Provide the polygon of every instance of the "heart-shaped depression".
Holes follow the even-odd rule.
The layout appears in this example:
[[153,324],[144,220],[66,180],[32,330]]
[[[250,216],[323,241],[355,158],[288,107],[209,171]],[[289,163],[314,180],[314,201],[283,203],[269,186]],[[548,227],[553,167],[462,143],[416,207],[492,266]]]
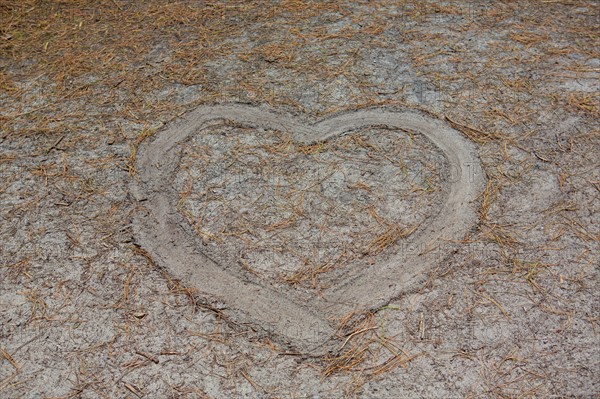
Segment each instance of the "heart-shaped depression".
[[249,272],[248,278],[262,277],[261,282],[280,288],[294,287],[309,300],[330,287],[338,285],[373,264],[383,262],[401,248],[402,238],[408,236],[439,210],[445,198],[449,169],[445,156],[423,135],[382,127],[366,127],[318,142],[297,142],[291,133],[270,129],[257,129],[230,121],[210,127],[180,143],[181,156],[173,184],[179,194],[178,209],[193,227],[203,244],[202,251],[222,266],[239,273]]
[[[131,186],[137,199],[145,201],[146,213],[138,214],[133,222],[137,241],[169,272],[208,295],[224,302],[230,317],[275,335],[300,351],[309,352],[321,347],[334,332],[330,322],[350,312],[379,308],[395,296],[411,288],[445,256],[446,240],[459,240],[478,219],[472,205],[483,185],[483,173],[471,143],[444,123],[417,112],[394,112],[378,109],[349,112],[314,123],[295,117],[245,105],[202,106],[169,126],[138,151],[139,182]],[[324,289],[318,295],[279,284],[274,280]]]

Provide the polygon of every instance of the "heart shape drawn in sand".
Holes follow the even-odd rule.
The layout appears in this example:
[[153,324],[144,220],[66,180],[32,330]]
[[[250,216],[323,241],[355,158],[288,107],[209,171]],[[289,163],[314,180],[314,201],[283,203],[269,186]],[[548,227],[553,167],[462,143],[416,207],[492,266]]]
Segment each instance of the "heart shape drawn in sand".
[[[145,211],[136,213],[133,224],[136,242],[151,255],[157,263],[175,277],[198,290],[201,294],[224,303],[227,316],[239,323],[249,323],[258,331],[273,335],[276,339],[304,353],[320,354],[335,332],[334,322],[350,312],[362,312],[381,308],[393,298],[412,289],[424,279],[427,273],[447,256],[451,248],[448,242],[462,239],[478,220],[474,202],[484,186],[483,172],[473,144],[458,132],[439,120],[418,111],[395,111],[383,109],[371,109],[346,112],[315,122],[303,117],[246,105],[233,104],[199,107],[168,126],[151,141],[143,144],[138,151],[137,166],[141,178],[131,184],[132,192]],[[309,296],[290,287],[276,286],[235,266],[214,260],[190,223],[178,210],[181,199],[175,183],[182,159],[182,142],[228,124],[238,124],[255,130],[284,132],[300,148],[311,148],[364,128],[381,128],[420,134],[439,150],[447,167],[445,196],[437,209],[404,238],[401,249],[337,281],[319,295]]]

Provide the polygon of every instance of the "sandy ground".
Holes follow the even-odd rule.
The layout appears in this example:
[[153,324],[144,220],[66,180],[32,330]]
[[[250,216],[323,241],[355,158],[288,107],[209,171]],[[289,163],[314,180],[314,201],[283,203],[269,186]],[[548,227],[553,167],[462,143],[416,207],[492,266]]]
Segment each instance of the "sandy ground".
[[[599,247],[600,236],[599,21],[600,9],[595,1],[489,2],[302,2],[223,2],[42,1],[0,0],[0,375],[0,396],[8,398],[343,398],[596,398],[600,396],[600,272]],[[369,313],[339,320],[339,351],[318,358],[289,350],[250,326],[227,319],[220,305],[172,276],[135,243],[131,222],[140,206],[129,190],[131,182],[140,176],[135,164],[139,146],[160,133],[162,127],[198,105],[248,103],[318,119],[340,112],[377,106],[421,110],[443,120],[474,142],[488,181],[478,204],[479,225],[470,235],[447,242],[454,248],[418,288]]]

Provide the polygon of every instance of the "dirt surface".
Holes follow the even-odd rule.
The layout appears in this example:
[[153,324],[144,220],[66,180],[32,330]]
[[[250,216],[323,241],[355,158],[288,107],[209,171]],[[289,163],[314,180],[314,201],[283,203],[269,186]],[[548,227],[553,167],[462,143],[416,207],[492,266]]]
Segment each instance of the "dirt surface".
[[[0,1],[0,396],[10,398],[102,397],[255,398],[549,398],[556,397],[595,398],[600,394],[600,260],[600,171],[598,3],[591,1],[511,2],[301,2],[239,2],[15,1]],[[445,254],[411,290],[368,312],[334,319],[336,350],[322,356],[309,356],[289,349],[257,327],[228,316],[227,304],[177,278],[137,244],[131,222],[145,207],[129,188],[142,179],[137,150],[159,138],[163,128],[198,106],[243,103],[315,121],[374,107],[427,113],[473,142],[487,179],[477,203],[477,225],[466,236],[447,239]]]

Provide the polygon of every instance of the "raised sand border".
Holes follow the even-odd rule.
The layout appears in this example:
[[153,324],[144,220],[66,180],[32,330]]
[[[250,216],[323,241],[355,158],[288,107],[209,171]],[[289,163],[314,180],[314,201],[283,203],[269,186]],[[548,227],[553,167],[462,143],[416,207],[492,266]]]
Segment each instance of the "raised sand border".
[[[183,282],[196,288],[204,295],[217,298],[226,304],[224,311],[230,318],[240,323],[251,323],[255,329],[275,335],[278,341],[285,343],[304,353],[318,354],[326,349],[325,344],[335,332],[333,321],[352,311],[363,311],[377,309],[389,302],[393,297],[410,290],[424,278],[427,272],[444,258],[448,240],[460,240],[478,221],[474,202],[484,186],[484,178],[479,159],[471,142],[446,124],[423,113],[412,111],[397,112],[381,109],[359,110],[340,114],[312,124],[291,115],[246,105],[233,105],[202,106],[187,114],[156,135],[156,139],[141,146],[138,153],[137,164],[140,180],[132,183],[132,191],[145,210],[135,215],[133,224],[136,242],[149,253],[157,263]],[[409,130],[424,135],[439,148],[447,159],[451,169],[448,193],[442,208],[417,231],[406,239],[403,248],[409,249],[395,255],[385,262],[376,264],[365,270],[358,276],[326,291],[323,298],[316,298],[308,303],[300,299],[293,290],[276,290],[267,283],[249,279],[231,267],[219,265],[202,253],[199,239],[175,207],[179,196],[173,186],[173,178],[179,164],[180,156],[177,144],[223,120],[232,121],[256,128],[277,129],[291,133],[295,141],[308,143],[322,141],[345,132],[369,126],[384,126]]]

